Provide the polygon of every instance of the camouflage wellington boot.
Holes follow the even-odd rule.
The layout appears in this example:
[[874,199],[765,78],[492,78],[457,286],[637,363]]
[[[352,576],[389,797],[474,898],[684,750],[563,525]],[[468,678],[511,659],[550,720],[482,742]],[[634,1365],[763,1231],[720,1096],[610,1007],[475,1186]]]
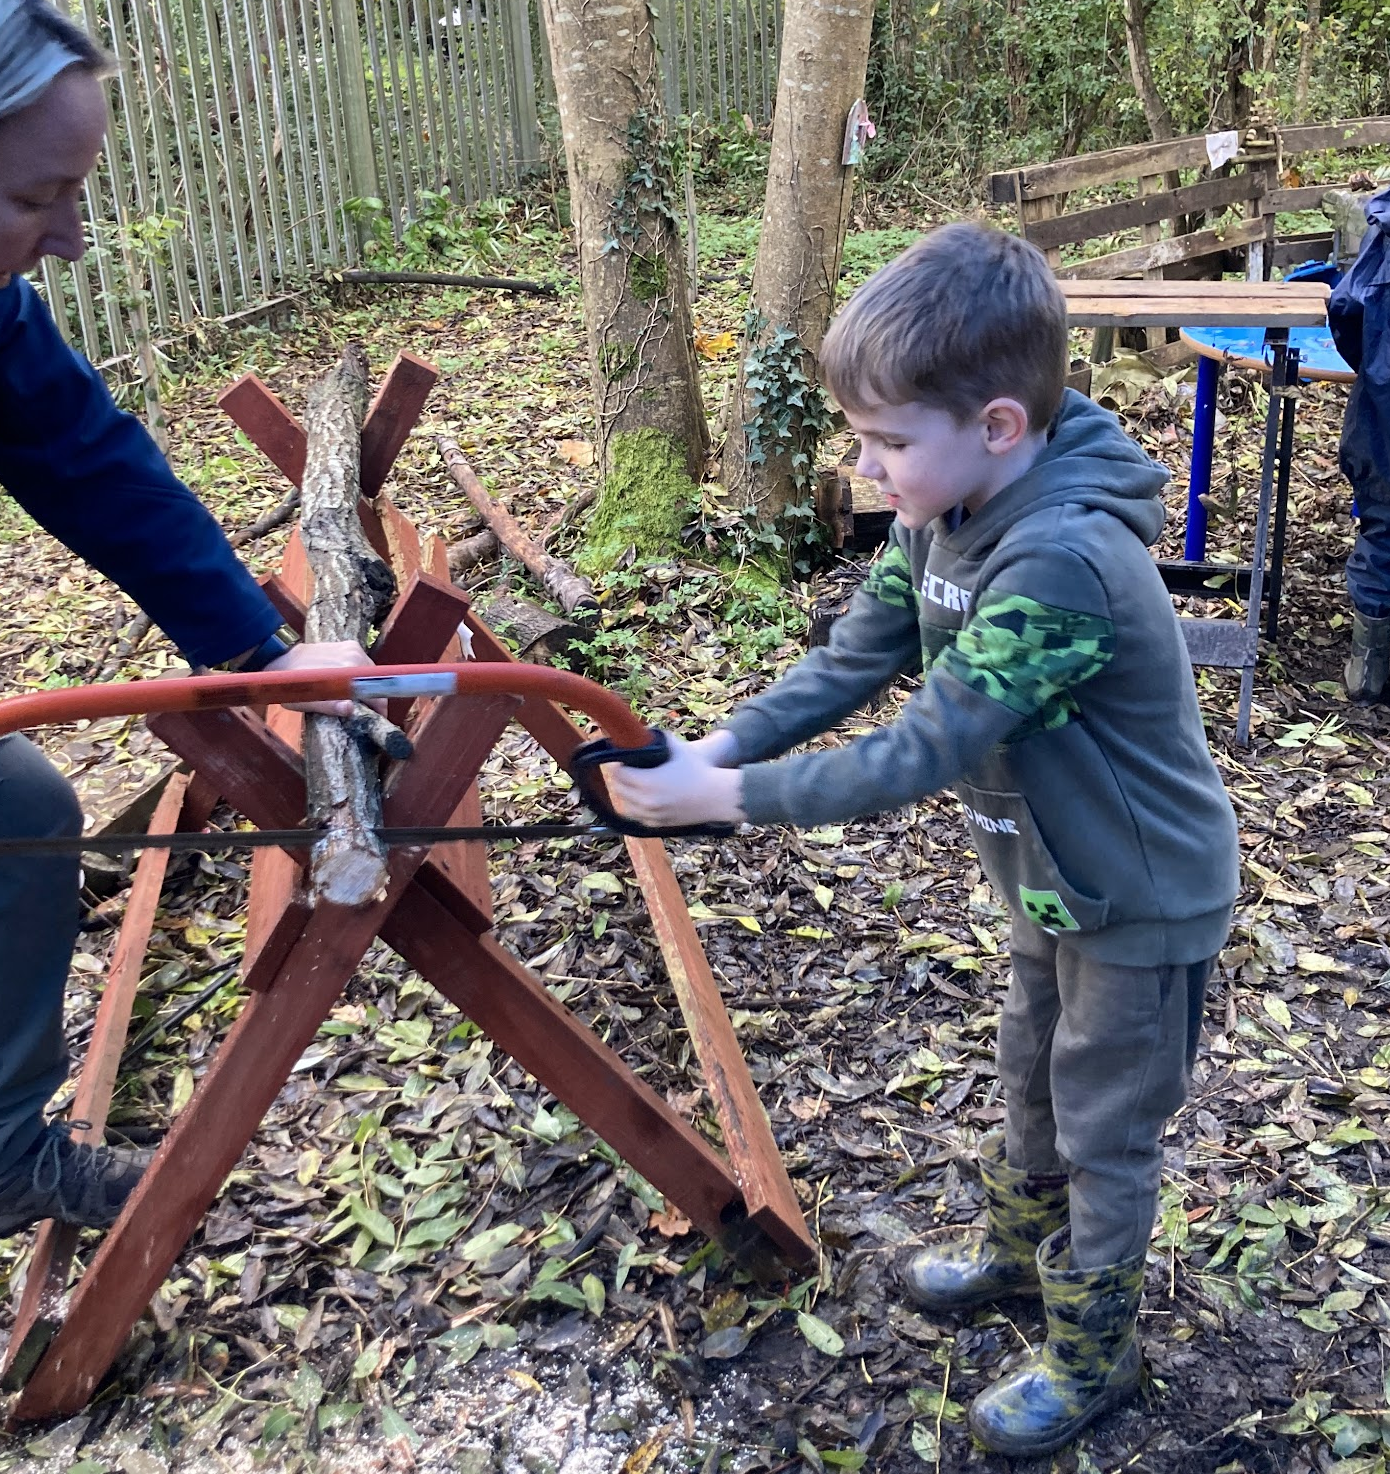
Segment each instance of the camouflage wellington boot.
[[1143,1253],[1113,1266],[1092,1270],[1072,1270],[1070,1264],[1070,1229],[1063,1229],[1044,1242],[1038,1250],[1038,1265],[1048,1330],[1046,1344],[976,1398],[969,1411],[969,1426],[977,1438],[991,1450],[1013,1456],[1045,1455],[1068,1444],[1095,1418],[1128,1399],[1139,1386],[1142,1362],[1136,1329],[1144,1266]]
[[1344,669],[1344,684],[1349,698],[1360,703],[1371,703],[1380,699],[1390,678],[1390,617],[1374,618],[1353,610],[1351,654]]
[[912,1301],[926,1309],[939,1312],[961,1311],[1010,1295],[1036,1295],[1040,1293],[1036,1256],[1039,1243],[1067,1222],[1068,1188],[1066,1176],[1038,1177],[1007,1167],[1003,1131],[984,1137],[979,1146],[979,1163],[986,1200],[986,1233],[924,1249],[915,1254],[899,1274]]

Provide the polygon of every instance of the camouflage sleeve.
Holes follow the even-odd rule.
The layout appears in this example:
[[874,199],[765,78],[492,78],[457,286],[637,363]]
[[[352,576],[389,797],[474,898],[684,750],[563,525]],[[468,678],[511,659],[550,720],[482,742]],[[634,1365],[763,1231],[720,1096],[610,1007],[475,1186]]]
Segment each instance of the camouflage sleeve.
[[942,651],[933,668],[951,674],[964,685],[1043,727],[1062,725],[1077,709],[1070,690],[1098,674],[1114,656],[1115,636],[1113,621],[1100,615],[1059,608],[1019,594],[989,590],[983,594],[956,640]]
[[916,597],[911,568],[906,552],[896,541],[890,541],[884,553],[872,566],[865,583],[865,591],[884,604],[916,613]]

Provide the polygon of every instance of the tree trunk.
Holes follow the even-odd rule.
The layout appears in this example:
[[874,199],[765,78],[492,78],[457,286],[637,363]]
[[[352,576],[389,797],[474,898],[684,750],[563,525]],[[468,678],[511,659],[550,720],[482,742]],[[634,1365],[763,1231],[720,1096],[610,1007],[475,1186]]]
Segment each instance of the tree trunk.
[[1301,35],[1299,66],[1296,81],[1294,114],[1296,123],[1307,121],[1308,99],[1321,15],[1321,0],[1307,0],[1306,25]]
[[566,155],[572,215],[577,239],[596,415],[599,456],[605,475],[612,470],[615,438],[649,428],[670,437],[691,477],[701,476],[709,441],[700,394],[686,279],[651,15],[645,0],[614,0],[592,8],[577,0],[542,0]]
[[774,523],[789,505],[813,501],[816,450],[828,417],[815,363],[833,307],[853,188],[853,168],[841,162],[849,110],[863,92],[873,14],[872,0],[787,0],[769,175],[749,313],[722,468],[726,485],[765,524]]
[[[361,430],[367,402],[367,364],[361,348],[350,344],[338,366],[310,389],[304,420],[307,439],[300,534],[313,576],[313,594],[304,625],[306,641],[366,640],[377,611],[393,592],[393,576],[369,546],[359,520]],[[383,892],[387,877],[386,853],[374,831],[381,823],[381,799],[374,752],[357,740],[341,718],[310,713],[305,719],[304,752],[309,817],[328,831],[312,850],[310,898],[347,906],[367,905]]]
[[1146,14],[1142,0],[1124,0],[1123,4],[1128,58],[1135,91],[1141,102],[1153,141],[1163,141],[1174,137],[1174,128],[1170,112],[1157,86],[1151,66],[1146,35]]

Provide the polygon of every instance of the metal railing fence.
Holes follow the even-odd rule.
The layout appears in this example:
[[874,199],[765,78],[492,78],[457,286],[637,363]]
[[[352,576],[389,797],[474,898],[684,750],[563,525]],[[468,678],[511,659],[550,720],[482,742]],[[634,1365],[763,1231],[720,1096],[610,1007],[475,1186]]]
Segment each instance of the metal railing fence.
[[[198,319],[217,319],[265,302],[316,269],[357,263],[362,229],[350,202],[380,200],[397,233],[419,213],[426,190],[467,204],[510,191],[553,150],[539,119],[552,96],[536,0],[69,0],[68,7],[113,54],[117,68],[108,89],[108,146],[85,189],[95,248],[77,268],[46,261],[42,283],[63,332],[97,362],[132,350],[132,298],[138,296],[156,336]],[[745,113],[760,124],[771,116],[780,32],[779,0],[661,0],[653,9],[668,113],[696,113],[721,123]]]

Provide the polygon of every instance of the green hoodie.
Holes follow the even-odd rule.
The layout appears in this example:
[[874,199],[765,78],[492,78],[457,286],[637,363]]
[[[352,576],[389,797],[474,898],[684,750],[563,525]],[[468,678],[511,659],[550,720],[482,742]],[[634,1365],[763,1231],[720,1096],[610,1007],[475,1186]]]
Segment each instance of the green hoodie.
[[[1213,956],[1225,941],[1239,880],[1234,815],[1207,747],[1186,647],[1168,594],[1148,550],[1165,517],[1158,495],[1168,475],[1125,436],[1115,416],[1069,390],[1035,465],[953,530],[945,517],[914,533],[894,523],[887,548],[825,646],[814,650],[764,694],[737,707],[729,722],[743,767],[743,805],[751,822],[811,826],[893,809],[954,785],[985,871],[1018,922],[1068,934],[1099,959],[1138,966],[1183,965]],[[900,672],[924,669],[927,676],[897,721],[844,747],[771,760],[843,720]]]

